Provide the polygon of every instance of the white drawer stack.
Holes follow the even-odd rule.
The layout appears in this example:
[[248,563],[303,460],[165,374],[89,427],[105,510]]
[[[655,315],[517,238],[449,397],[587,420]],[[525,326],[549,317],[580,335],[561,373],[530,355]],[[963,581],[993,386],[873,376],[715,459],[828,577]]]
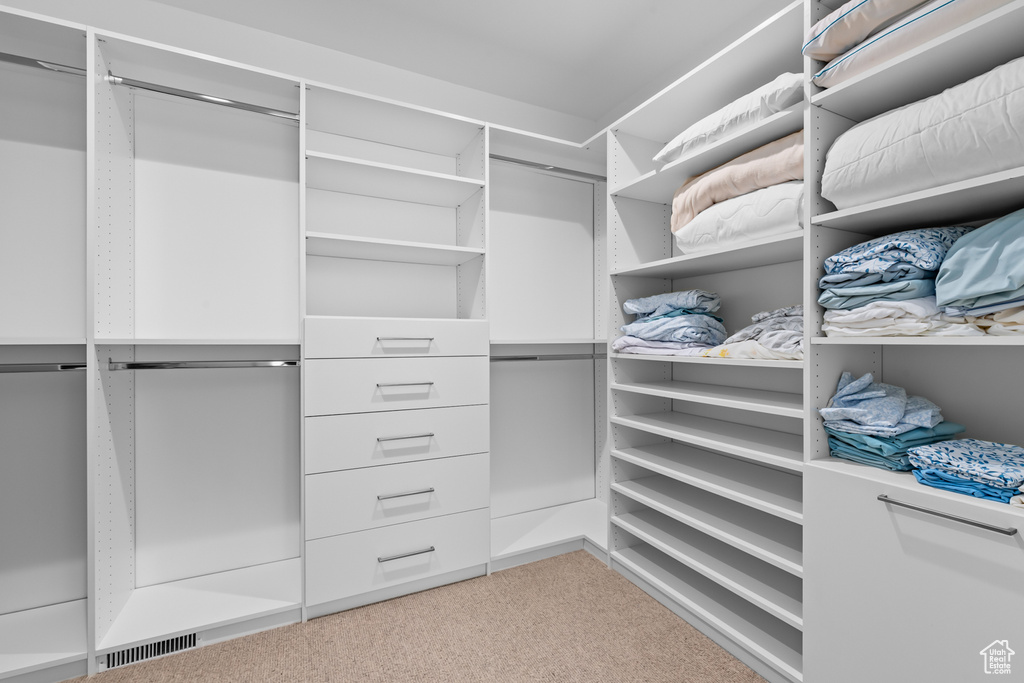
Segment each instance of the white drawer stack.
[[489,559],[489,408],[488,329],[486,321],[310,317],[306,319],[304,364],[306,601],[312,615],[328,613],[483,572]]

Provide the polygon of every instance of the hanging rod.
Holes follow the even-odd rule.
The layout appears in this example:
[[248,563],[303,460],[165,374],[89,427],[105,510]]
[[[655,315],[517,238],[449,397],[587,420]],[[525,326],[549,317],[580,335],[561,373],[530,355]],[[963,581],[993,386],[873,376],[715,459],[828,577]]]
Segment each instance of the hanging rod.
[[592,181],[601,182],[606,182],[607,177],[566,168],[504,156],[493,154],[489,154],[490,159],[513,164],[525,166],[531,168],[548,171],[564,175],[582,178]]
[[0,373],[28,373],[85,370],[86,364],[82,363],[32,363],[28,364],[0,364]]
[[43,69],[55,72],[64,73],[80,76],[85,76],[87,72],[84,68],[75,67],[42,60],[38,60],[17,55],[0,52],[0,61],[26,66]]
[[109,370],[147,370],[170,369],[220,369],[243,368],[288,367],[295,367],[299,366],[299,361],[281,360],[193,361],[132,362],[116,362],[109,359]]
[[216,104],[228,107],[295,121],[299,120],[298,114],[247,103],[152,83],[123,77],[116,76],[109,72],[105,80],[113,84],[175,96],[198,101]]
[[524,355],[490,356],[490,362],[522,361],[542,361],[565,360],[602,360],[606,359],[606,354],[562,354],[558,355]]

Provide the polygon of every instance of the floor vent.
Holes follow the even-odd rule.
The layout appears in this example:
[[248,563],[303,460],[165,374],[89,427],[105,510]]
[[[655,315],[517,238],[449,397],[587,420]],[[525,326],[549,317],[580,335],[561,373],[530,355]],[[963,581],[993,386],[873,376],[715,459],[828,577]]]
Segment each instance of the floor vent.
[[197,633],[189,634],[148,644],[129,648],[115,652],[106,654],[106,668],[110,669],[153,658],[195,647],[197,643]]

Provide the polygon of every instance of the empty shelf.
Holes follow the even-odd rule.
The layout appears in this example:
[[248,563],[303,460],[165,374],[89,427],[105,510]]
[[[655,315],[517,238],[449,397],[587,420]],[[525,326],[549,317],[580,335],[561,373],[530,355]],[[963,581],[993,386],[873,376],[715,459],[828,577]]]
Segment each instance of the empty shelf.
[[652,510],[612,517],[612,523],[699,573],[740,596],[796,629],[802,629],[802,580],[768,564],[752,559],[740,551]]
[[658,476],[653,476],[624,482],[612,483],[612,490],[760,559],[797,576],[802,576],[802,526],[767,515],[693,487]]
[[87,629],[86,600],[82,599],[8,614],[0,615],[0,679],[28,673],[77,661],[84,661],[87,657]]
[[306,232],[306,251],[307,255],[369,260],[452,266],[458,265],[483,255],[484,250],[474,248],[382,239],[345,236],[325,233]]
[[674,412],[641,415],[611,416],[612,423],[656,434],[697,446],[790,470],[798,471],[802,469],[802,437],[798,435],[736,423]]
[[802,478],[798,475],[673,443],[667,443],[612,451],[612,456],[659,474],[795,523],[802,523]]
[[99,643],[97,653],[119,649],[142,641],[174,636],[191,631],[203,630],[297,609],[301,606],[301,566],[299,558],[276,562],[135,589],[112,626]]
[[637,546],[614,552],[611,558],[691,612],[794,680],[802,681],[802,656],[801,633],[764,612],[648,545],[642,543]]
[[582,501],[493,519],[491,523],[491,557],[493,561],[571,541],[585,539],[601,549],[607,549],[607,505],[596,499]]
[[1024,166],[976,178],[949,184],[859,206],[815,216],[812,220],[813,224],[871,235],[887,234],[901,229],[945,225],[1000,216],[1020,208],[1024,203]]
[[657,381],[659,382],[615,383],[610,386],[615,390],[726,407],[755,412],[799,418],[803,418],[803,402],[800,394],[679,381]]
[[647,361],[652,362],[695,363],[709,365],[724,365],[736,367],[758,367],[795,369],[802,370],[804,366],[804,360],[769,360],[690,356],[671,356],[638,354],[612,353],[609,357],[614,359]]
[[306,171],[306,184],[309,188],[447,207],[456,207],[471,197],[484,186],[483,181],[456,176],[378,163],[334,155],[307,152]]
[[667,164],[659,170],[650,172],[626,185],[612,191],[611,195],[665,204],[670,204],[676,190],[690,178],[727,162],[746,152],[801,129],[803,125],[803,103],[765,119],[752,128],[738,132]]
[[802,259],[803,251],[803,231],[798,231],[756,240],[734,247],[718,250],[669,258],[615,271],[611,275],[675,279],[795,261]]

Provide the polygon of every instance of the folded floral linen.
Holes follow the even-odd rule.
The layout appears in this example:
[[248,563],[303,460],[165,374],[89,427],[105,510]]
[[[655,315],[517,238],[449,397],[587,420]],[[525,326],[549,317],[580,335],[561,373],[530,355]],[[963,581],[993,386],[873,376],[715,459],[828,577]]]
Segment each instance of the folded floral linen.
[[956,476],[939,469],[914,469],[913,473],[918,482],[931,487],[989,500],[1005,503],[1010,503],[1013,498],[1021,493],[1019,489],[992,486]]
[[941,412],[938,406],[922,397],[908,396],[902,387],[874,382],[872,374],[868,373],[856,379],[848,372],[844,372],[839,381],[836,393],[819,412],[825,420],[825,427],[836,431],[883,436],[894,436],[908,432],[919,427],[932,428],[942,422]]
[[999,487],[1017,489],[1024,485],[1024,447],[975,439],[961,439],[944,441],[909,449],[908,454],[915,467],[923,469],[935,469],[982,484]]
[[702,350],[699,355],[709,357],[768,360],[803,360],[803,350],[785,351],[775,350],[764,345],[756,340],[751,339],[743,341],[720,345]]
[[803,359],[802,343],[803,339],[803,306],[797,305],[758,313],[752,316],[752,324],[740,330],[729,337],[720,345],[708,350],[700,355],[719,357],[795,360]]
[[854,245],[827,258],[824,263],[825,276],[818,282],[822,290],[847,280],[847,278],[832,278],[838,274],[873,274],[888,275],[882,281],[898,279],[913,279],[899,273],[922,271],[938,271],[951,247],[964,235],[974,229],[966,226],[927,228],[904,231],[876,238]]
[[958,239],[944,259],[936,277],[936,294],[938,306],[946,307],[949,314],[983,315],[1003,309],[1019,307],[1024,296],[1024,208],[991,222]]

